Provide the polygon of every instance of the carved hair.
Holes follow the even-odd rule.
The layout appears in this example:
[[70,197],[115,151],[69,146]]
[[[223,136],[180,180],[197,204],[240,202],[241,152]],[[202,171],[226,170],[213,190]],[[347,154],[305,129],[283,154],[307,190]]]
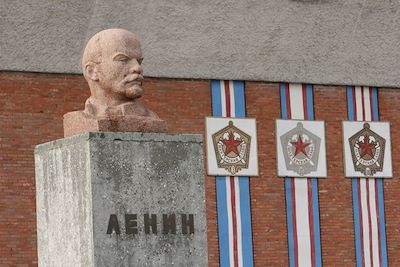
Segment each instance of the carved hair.
[[98,32],[100,33],[95,34],[88,42],[84,50],[83,56],[82,59],[82,68],[83,74],[86,80],[88,80],[88,78],[85,69],[86,69],[86,65],[91,62],[97,64],[101,62],[102,53],[101,52],[101,34],[99,34],[103,32]]

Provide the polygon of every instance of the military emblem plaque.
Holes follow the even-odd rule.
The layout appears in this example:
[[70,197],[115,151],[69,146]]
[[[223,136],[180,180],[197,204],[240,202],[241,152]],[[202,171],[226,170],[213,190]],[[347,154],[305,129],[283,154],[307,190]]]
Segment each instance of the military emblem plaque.
[[345,121],[343,124],[343,138],[345,162],[345,177],[385,177],[387,178],[392,177],[392,171],[390,139],[390,125],[386,122],[353,122]]
[[309,121],[287,120],[276,120],[277,143],[278,165],[278,176],[301,177],[326,177],[325,140],[324,123],[320,121]]
[[206,118],[207,155],[208,169],[208,175],[225,176],[258,176],[257,148],[256,129],[255,119],[221,118]]

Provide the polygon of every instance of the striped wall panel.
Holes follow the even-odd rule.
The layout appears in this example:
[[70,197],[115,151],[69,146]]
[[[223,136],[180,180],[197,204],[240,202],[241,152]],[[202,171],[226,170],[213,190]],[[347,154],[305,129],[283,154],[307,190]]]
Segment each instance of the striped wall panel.
[[[376,267],[383,266],[388,266],[387,259],[386,237],[384,207],[383,184],[383,179],[377,178],[360,178],[354,177],[352,182],[353,209],[356,252],[356,261],[358,267],[367,267],[372,266]],[[353,86],[348,86],[347,91],[348,117],[349,121],[379,121],[378,108],[378,89],[373,87]]]
[[[253,266],[252,230],[251,225],[250,197],[249,186],[249,177],[235,177],[233,176],[227,177],[217,176],[216,181],[217,209],[218,215],[218,225],[220,264],[221,267],[249,267]],[[212,112],[214,117],[245,117],[245,105],[244,82],[240,81],[227,81],[211,80]]]
[[[289,261],[291,267],[304,266],[322,266],[320,234],[319,208],[318,193],[318,182],[316,178],[297,178],[285,177],[286,206],[288,233],[288,239]],[[313,101],[313,85],[281,83],[280,87],[281,109],[281,115],[282,119],[293,119],[314,120]]]

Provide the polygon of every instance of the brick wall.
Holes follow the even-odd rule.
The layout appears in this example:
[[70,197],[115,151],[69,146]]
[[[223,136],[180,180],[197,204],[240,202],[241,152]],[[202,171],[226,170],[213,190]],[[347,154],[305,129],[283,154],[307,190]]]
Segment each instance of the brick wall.
[[[62,137],[62,115],[67,112],[82,109],[84,101],[90,94],[83,76],[73,75],[1,72],[0,77],[0,255],[0,266],[37,266],[34,162],[33,153],[34,145]],[[280,117],[278,83],[246,82],[247,117],[257,117],[258,144],[260,176],[250,180],[255,266],[288,266],[284,185],[283,179],[276,177],[275,129],[274,120]],[[351,181],[343,177],[341,121],[347,118],[345,86],[315,86],[315,116],[317,120],[325,120],[327,137],[328,178],[319,180],[320,215],[323,262],[325,266],[355,266],[355,258],[351,192]],[[145,80],[145,95],[143,99],[147,106],[168,122],[170,132],[181,133],[204,133],[204,117],[211,115],[210,81],[206,80],[150,79]],[[400,90],[383,88],[379,91],[380,119],[391,122],[394,172],[395,178],[385,182],[385,200],[389,262],[390,266],[400,266],[400,220],[398,215],[400,188],[398,177],[400,169],[400,154],[396,153],[400,139],[400,120],[399,116]],[[209,266],[219,266],[215,193],[215,178],[206,177],[206,187],[209,252]]]

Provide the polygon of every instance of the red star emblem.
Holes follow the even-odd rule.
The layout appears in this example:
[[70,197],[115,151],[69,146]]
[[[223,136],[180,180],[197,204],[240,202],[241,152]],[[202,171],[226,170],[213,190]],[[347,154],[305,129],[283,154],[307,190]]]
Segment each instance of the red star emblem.
[[357,142],[357,143],[361,150],[361,154],[360,157],[362,158],[366,155],[373,157],[374,155],[372,151],[376,144],[376,142],[373,142],[369,143],[369,138],[368,133],[365,133],[363,142]]
[[240,140],[236,140],[234,139],[234,135],[232,131],[230,131],[229,134],[229,139],[225,140],[222,140],[223,143],[226,147],[225,154],[227,155],[231,152],[236,153],[234,154],[239,155],[238,149],[238,145],[242,142]]
[[299,155],[297,154],[302,153],[307,157],[306,150],[304,149],[312,143],[303,143],[301,134],[298,135],[298,140],[294,142],[290,142],[294,147],[295,145],[295,152],[294,156]]

